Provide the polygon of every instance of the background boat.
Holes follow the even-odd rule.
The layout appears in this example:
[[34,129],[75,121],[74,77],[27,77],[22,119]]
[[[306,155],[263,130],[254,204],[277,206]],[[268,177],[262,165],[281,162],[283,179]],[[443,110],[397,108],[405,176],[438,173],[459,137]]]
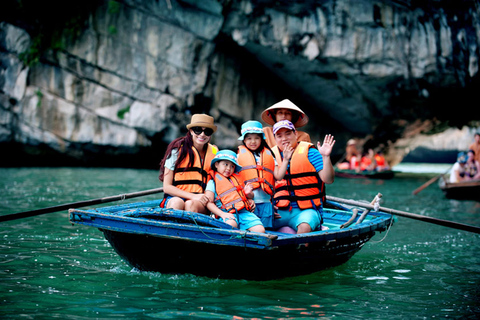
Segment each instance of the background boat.
[[336,168],[335,169],[335,175],[339,177],[348,178],[372,179],[392,179],[394,176],[394,171],[390,170],[378,171],[360,171],[358,172],[354,170],[344,170]]
[[480,180],[462,181],[463,182],[452,183],[448,182],[448,176],[442,176],[439,181],[439,186],[442,191],[447,198],[452,199],[456,199],[475,200],[480,201]]

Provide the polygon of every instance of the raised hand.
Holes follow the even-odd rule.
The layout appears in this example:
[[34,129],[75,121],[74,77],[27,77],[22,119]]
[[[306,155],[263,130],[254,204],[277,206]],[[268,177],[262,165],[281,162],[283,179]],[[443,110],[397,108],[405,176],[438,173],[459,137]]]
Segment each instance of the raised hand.
[[325,136],[323,144],[321,146],[320,142],[317,142],[317,148],[321,155],[324,156],[330,156],[331,153],[334,145],[335,143],[334,137],[330,134],[329,134]]

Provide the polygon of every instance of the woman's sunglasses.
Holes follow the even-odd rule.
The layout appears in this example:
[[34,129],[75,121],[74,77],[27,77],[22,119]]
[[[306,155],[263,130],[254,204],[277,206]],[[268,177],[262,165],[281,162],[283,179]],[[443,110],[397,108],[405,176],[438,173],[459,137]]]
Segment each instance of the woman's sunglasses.
[[206,136],[211,136],[213,133],[214,132],[213,129],[209,128],[202,129],[201,127],[191,127],[192,131],[197,135],[200,135],[203,131]]

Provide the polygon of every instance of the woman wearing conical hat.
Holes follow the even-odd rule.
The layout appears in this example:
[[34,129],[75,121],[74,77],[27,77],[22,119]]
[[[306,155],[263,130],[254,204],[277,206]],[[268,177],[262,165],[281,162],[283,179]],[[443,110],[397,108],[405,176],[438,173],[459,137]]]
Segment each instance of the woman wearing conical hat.
[[[263,121],[268,124],[272,126],[277,122],[283,120],[287,120],[293,123],[296,128],[304,126],[308,123],[309,118],[303,111],[288,99],[284,99],[263,111],[261,116]],[[275,139],[273,133],[272,127],[265,126],[263,129],[266,139],[267,144],[271,148],[276,145]],[[311,142],[309,134],[305,132],[297,130],[298,136],[298,141],[302,141]]]

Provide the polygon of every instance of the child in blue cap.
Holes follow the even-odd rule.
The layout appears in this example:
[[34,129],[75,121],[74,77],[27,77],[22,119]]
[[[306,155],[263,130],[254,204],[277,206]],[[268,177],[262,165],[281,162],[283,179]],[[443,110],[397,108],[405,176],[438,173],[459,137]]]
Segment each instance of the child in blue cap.
[[[267,144],[261,123],[257,121],[247,121],[242,125],[241,132],[242,135],[237,139],[243,142],[243,145],[239,146],[237,154],[238,162],[241,167],[239,174],[245,183],[251,183],[253,187],[255,205],[255,209],[254,213],[260,218],[265,228],[273,228],[273,221],[274,213],[272,201],[274,190],[275,180],[282,180],[288,167],[288,162],[283,162],[281,167],[278,166],[272,151]],[[285,150],[285,158],[290,159],[293,153],[293,149]]]
[[211,162],[211,167],[214,172],[211,172],[212,178],[207,184],[205,195],[210,199],[206,208],[226,223],[236,228],[257,232],[265,233],[265,229],[260,219],[252,212],[255,208],[255,204],[252,199],[253,197],[253,186],[249,183],[245,185],[238,173],[241,168],[237,162],[237,156],[232,150],[219,150]]

